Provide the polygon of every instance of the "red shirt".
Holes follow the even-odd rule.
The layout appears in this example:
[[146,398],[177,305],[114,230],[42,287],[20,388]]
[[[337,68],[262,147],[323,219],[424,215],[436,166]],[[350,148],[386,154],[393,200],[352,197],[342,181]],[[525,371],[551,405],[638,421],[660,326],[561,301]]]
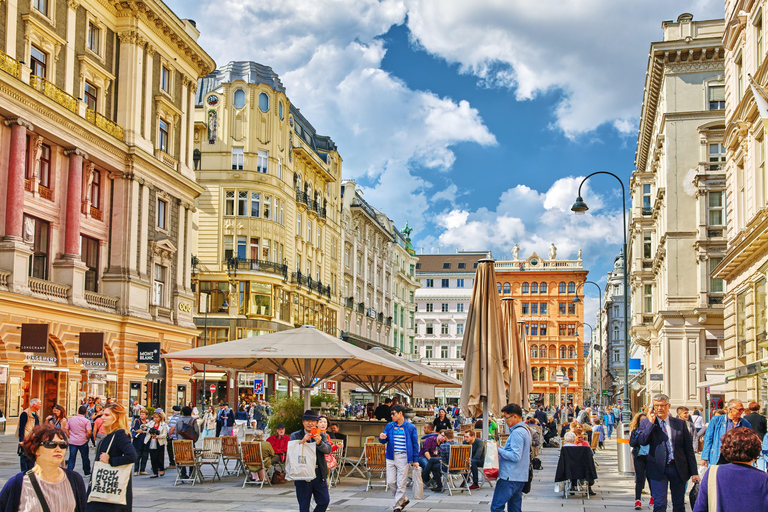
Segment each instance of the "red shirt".
[[276,435],[271,435],[267,440],[272,446],[276,454],[283,454],[287,453],[287,448],[289,440],[289,436],[285,435],[279,437]]

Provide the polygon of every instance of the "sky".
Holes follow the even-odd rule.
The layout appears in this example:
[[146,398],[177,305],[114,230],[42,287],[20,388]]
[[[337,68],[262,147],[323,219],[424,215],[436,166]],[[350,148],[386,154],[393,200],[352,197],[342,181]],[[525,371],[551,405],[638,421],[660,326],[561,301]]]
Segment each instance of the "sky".
[[[320,133],[333,138],[343,159],[342,178],[355,180],[363,189],[366,200],[402,227],[408,221],[417,252],[431,253],[490,249],[496,259],[511,258],[513,245],[519,244],[521,259],[535,252],[546,258],[551,242],[557,246],[557,259],[575,258],[579,248],[590,279],[603,286],[622,245],[622,199],[619,181],[603,174],[589,179],[581,192],[590,209],[583,217],[569,211],[583,177],[598,170],[616,173],[627,187],[633,166],[650,42],[662,40],[661,23],[688,11],[697,20],[723,18],[723,0],[471,0],[217,0],[164,0],[179,17],[194,19],[201,34],[198,42],[221,66],[232,60],[251,60],[274,68],[287,90],[288,96]],[[598,301],[593,287],[586,287],[586,322],[593,324]]]

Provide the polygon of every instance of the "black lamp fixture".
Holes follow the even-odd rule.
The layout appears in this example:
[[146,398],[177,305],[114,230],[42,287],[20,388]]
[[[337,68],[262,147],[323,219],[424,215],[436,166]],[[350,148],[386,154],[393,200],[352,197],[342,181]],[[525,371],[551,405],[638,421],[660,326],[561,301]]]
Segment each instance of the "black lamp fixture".
[[571,209],[575,214],[581,215],[585,214],[588,209],[589,209],[587,205],[581,196],[578,196],[576,200]]

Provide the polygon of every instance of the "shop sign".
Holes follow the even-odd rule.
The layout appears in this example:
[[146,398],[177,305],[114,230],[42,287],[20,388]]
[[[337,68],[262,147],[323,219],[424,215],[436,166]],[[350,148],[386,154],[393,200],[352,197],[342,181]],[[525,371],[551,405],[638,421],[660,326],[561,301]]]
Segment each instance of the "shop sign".
[[22,324],[21,329],[21,335],[20,352],[30,352],[43,353],[47,352],[48,348],[49,324]]
[[138,342],[138,353],[137,362],[141,363],[158,364],[160,363],[160,342]]
[[166,372],[165,365],[161,363],[156,364],[147,364],[147,372],[146,379],[155,381],[160,380],[164,380],[166,376]]
[[56,357],[39,356],[31,355],[27,355],[25,359],[27,361],[46,363],[50,363],[55,366],[58,362]]
[[104,332],[82,332],[79,336],[79,348],[78,357],[83,358],[89,358],[100,359],[104,358]]
[[74,357],[74,364],[81,364],[87,368],[101,368],[105,369],[108,367],[108,363],[105,361],[100,361],[80,359],[78,357]]

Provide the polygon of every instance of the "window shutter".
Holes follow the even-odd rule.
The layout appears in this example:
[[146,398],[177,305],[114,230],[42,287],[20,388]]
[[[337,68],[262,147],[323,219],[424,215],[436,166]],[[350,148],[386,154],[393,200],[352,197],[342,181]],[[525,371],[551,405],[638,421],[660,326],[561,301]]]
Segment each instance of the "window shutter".
[[709,102],[716,101],[725,101],[725,89],[724,85],[717,85],[715,86],[711,86],[708,88]]

